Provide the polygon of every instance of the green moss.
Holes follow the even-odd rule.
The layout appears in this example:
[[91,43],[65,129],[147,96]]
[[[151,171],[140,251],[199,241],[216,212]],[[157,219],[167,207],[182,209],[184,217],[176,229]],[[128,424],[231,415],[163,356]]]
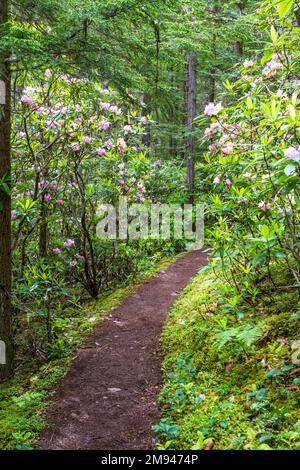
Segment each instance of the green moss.
[[[223,300],[220,296],[220,282],[214,274],[206,271],[196,277],[185,290],[173,307],[162,335],[162,343],[165,355],[163,366],[165,381],[160,397],[160,403],[163,414],[163,421],[155,428],[159,437],[158,448],[187,449],[201,449],[213,442],[215,449],[293,449],[298,447],[300,438],[299,403],[299,379],[297,379],[297,366],[291,363],[291,341],[299,338],[299,323],[292,316],[297,304],[297,296],[292,292],[276,296],[276,302],[265,307],[265,299],[261,298],[255,307],[245,306],[243,315],[238,318],[229,310],[223,308]],[[226,339],[229,331],[234,333],[228,342],[219,349],[218,332]],[[257,335],[249,347],[249,335],[255,326]]]
[[[66,373],[71,365],[74,352],[85,342],[88,336],[110,311],[115,308],[143,282],[167,267],[174,261],[175,257],[162,260],[137,279],[133,284],[119,288],[112,292],[104,294],[99,300],[90,302],[83,307],[75,310],[68,310],[62,313],[61,320],[66,322],[69,326],[67,335],[62,348],[54,352],[59,357],[47,363],[35,360],[23,367],[22,373],[15,378],[2,384],[0,388],[0,449],[24,449],[31,448],[45,424],[45,411],[51,402],[51,398],[55,392],[55,387],[59,381]],[[175,258],[185,256],[183,252]]]

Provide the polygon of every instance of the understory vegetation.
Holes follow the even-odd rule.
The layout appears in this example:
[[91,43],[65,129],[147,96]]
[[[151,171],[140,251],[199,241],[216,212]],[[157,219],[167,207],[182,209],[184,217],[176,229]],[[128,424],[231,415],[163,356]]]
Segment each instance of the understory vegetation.
[[299,369],[292,361],[291,341],[299,339],[299,326],[295,320],[299,308],[297,295],[293,292],[278,295],[270,290],[264,282],[264,294],[259,297],[255,308],[245,305],[242,312],[227,301],[224,295],[224,286],[220,275],[204,268],[186,289],[172,310],[162,337],[163,348],[165,355],[163,367],[165,383],[159,399],[164,417],[154,428],[159,438],[158,449],[228,449],[245,450],[298,449],[300,436],[299,407]]
[[148,266],[147,272],[139,275],[134,282],[128,283],[105,293],[98,299],[89,301],[85,305],[66,309],[61,317],[61,321],[65,324],[66,332],[63,337],[64,341],[60,345],[59,353],[49,361],[45,362],[43,358],[38,359],[34,357],[22,367],[16,378],[9,381],[0,388],[0,441],[2,450],[28,450],[34,448],[37,438],[46,425],[46,417],[45,412],[51,404],[55,394],[55,387],[68,371],[75,353],[81,347],[88,347],[88,335],[99,325],[112,309],[116,308],[122,301],[126,297],[137,289],[139,283],[143,282],[158,272],[165,269],[174,260],[173,256],[156,263],[153,267]]
[[[203,113],[211,118],[210,126],[204,129],[204,142],[208,142],[208,152],[204,155],[210,175],[204,181],[211,182],[213,189],[206,199],[208,220],[207,243],[213,248],[209,271],[201,275],[191,285],[173,311],[163,336],[163,342],[166,353],[164,366],[166,383],[160,398],[165,416],[155,428],[160,438],[160,448],[195,449],[294,449],[299,447],[300,430],[299,411],[299,322],[300,314],[299,291],[299,164],[300,160],[298,79],[299,69],[299,25],[294,8],[298,2],[263,2],[257,14],[262,16],[261,25],[267,31],[265,48],[244,61],[237,82],[224,82],[226,100],[233,96],[227,108],[221,102],[208,104]],[[200,126],[204,126],[207,118],[202,116],[198,121]]]

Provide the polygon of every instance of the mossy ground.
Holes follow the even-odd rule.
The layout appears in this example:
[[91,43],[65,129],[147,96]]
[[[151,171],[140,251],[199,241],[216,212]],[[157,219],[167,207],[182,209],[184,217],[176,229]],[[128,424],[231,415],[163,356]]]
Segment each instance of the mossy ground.
[[[270,302],[261,296],[255,307],[248,306],[241,317],[237,319],[230,310],[226,314],[221,306],[223,302],[218,289],[220,282],[213,272],[205,270],[196,277],[185,290],[174,306],[164,330],[162,340],[165,357],[163,367],[165,383],[159,399],[164,418],[154,429],[158,434],[158,448],[165,449],[299,449],[300,431],[299,400],[299,367],[293,363],[291,346],[299,337],[299,323],[297,319],[298,297],[294,291],[272,293]],[[241,338],[232,337],[220,348],[220,334],[224,336],[228,330],[237,327],[246,331],[244,348]],[[255,335],[253,341],[248,339],[254,330]],[[248,348],[247,342],[254,342]]]
[[68,333],[63,345],[63,350],[59,350],[59,357],[49,362],[34,360],[27,365],[18,376],[0,385],[0,449],[30,449],[45,425],[45,410],[50,404],[55,391],[55,387],[61,378],[66,374],[71,364],[74,352],[82,345],[90,333],[105,317],[111,310],[119,305],[121,301],[137,288],[139,284],[164,269],[173,261],[184,254],[182,253],[176,257],[166,258],[138,277],[132,285],[121,287],[104,295],[96,301],[92,301],[77,310],[68,310],[63,313],[63,319],[69,326]]

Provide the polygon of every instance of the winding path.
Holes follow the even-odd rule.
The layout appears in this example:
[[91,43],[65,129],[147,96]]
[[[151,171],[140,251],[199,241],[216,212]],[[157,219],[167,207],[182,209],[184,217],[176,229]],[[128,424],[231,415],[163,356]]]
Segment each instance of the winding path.
[[156,397],[161,386],[161,355],[159,341],[164,322],[176,297],[189,281],[206,262],[207,255],[200,251],[193,251],[175,262],[165,270],[143,284],[106,318],[90,337],[88,343],[91,347],[80,350],[75,358],[71,369],[62,382],[58,391],[54,405],[48,412],[48,426],[40,438],[38,445],[39,449],[106,450],[151,450],[155,443],[154,436],[151,430],[152,424],[159,421],[159,412],[156,402]]

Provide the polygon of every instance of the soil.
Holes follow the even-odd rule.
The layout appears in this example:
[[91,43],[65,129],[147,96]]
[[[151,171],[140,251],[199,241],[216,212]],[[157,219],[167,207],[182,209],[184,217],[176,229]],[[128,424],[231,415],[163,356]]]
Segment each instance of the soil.
[[115,309],[111,313],[89,338],[85,348],[80,350],[75,357],[71,368],[59,387],[53,405],[47,415],[48,426],[42,434],[38,443],[39,449],[84,450],[151,450],[155,445],[155,437],[151,429],[153,424],[159,422],[160,415],[156,399],[162,384],[161,366],[162,356],[160,349],[160,337],[163,325],[175,299],[188,282],[207,261],[207,255],[201,251],[193,251],[176,261],[164,271],[142,284],[135,292],[125,299],[122,305]]

